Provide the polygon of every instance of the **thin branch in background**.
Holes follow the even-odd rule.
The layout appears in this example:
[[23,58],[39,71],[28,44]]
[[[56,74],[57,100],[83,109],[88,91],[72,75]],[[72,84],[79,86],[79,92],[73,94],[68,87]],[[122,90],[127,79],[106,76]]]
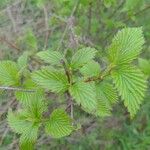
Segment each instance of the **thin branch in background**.
[[49,31],[50,33],[49,29],[48,18],[48,14],[46,6],[43,6],[43,8],[45,19],[45,30],[46,28],[45,36],[45,40],[44,49],[46,49],[48,45]]
[[0,14],[3,13],[7,12],[7,10],[12,8],[13,7],[14,7],[18,5],[25,0],[19,0],[14,3],[10,5],[1,11],[0,10]]
[[66,110],[68,110],[70,112],[70,116],[73,120],[74,117],[73,112],[73,103],[72,98],[68,90],[67,92],[67,102],[68,104]]
[[11,20],[13,27],[14,33],[18,32],[17,31],[17,27],[16,22],[12,14],[11,8],[8,8],[7,11],[10,21]]
[[[66,34],[68,30],[68,21],[67,22],[67,23],[64,31],[60,40],[60,44],[59,42],[58,46],[56,50],[58,51],[60,48],[64,40]],[[69,18],[67,19],[69,20],[70,17],[71,19],[74,15],[78,8],[78,7],[80,0],[77,0],[75,5],[73,9]]]
[[[66,95],[67,93],[67,106],[66,111],[67,109],[70,113],[71,118],[73,119],[73,103],[72,98],[68,90],[67,89]],[[69,84],[72,84],[71,75],[70,69],[69,71],[67,67],[67,66],[64,60],[62,60],[63,68],[64,66],[65,73],[67,77]]]
[[24,89],[23,88],[11,87],[0,86],[0,89],[3,90],[16,91],[27,92],[31,92],[31,93],[36,91],[37,90]]
[[[147,6],[141,10],[137,12],[134,13],[133,16],[137,16],[142,13],[148,10],[149,8],[150,10],[150,5]],[[102,41],[105,41],[112,35],[117,31],[115,30],[112,32],[107,34],[104,40]],[[125,23],[128,22],[130,19],[130,17],[128,17],[122,21]]]
[[114,18],[114,14],[115,16],[120,9],[121,9],[124,4],[125,1],[122,1],[119,5],[112,13],[108,18],[111,19],[113,16]]
[[13,43],[9,41],[4,37],[0,37],[0,42],[5,42],[9,47],[17,50],[17,51],[21,51],[22,50],[18,47],[16,47],[18,46]]
[[[133,16],[137,16],[146,11],[149,9],[150,9],[150,5],[147,6],[139,11],[133,14]],[[129,17],[125,19],[124,22],[126,22],[130,20],[130,18]]]
[[89,33],[89,37],[91,34],[91,26],[92,12],[92,2],[89,3],[88,16],[88,26],[87,30],[88,28],[87,33]]

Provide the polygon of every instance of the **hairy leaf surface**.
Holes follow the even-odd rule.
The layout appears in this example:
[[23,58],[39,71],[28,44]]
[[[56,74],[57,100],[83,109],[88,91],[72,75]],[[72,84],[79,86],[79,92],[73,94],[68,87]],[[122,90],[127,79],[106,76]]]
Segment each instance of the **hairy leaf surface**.
[[81,67],[87,63],[94,58],[97,51],[93,48],[87,47],[88,48],[84,48],[80,49],[73,55],[71,63],[71,67],[75,69],[77,69]]
[[44,69],[34,72],[32,76],[33,81],[38,85],[44,88],[52,91],[53,92],[57,92],[57,93],[66,91],[68,87],[68,83],[66,75],[62,72],[58,71],[55,71],[50,69],[44,68]]
[[61,63],[61,61],[63,58],[62,54],[56,51],[50,51],[46,50],[48,51],[42,51],[38,53],[37,54],[38,57],[42,60],[47,63],[49,63],[53,65],[56,65]]
[[70,91],[71,95],[75,100],[77,103],[77,104],[81,105],[82,108],[86,111],[90,112],[94,112],[96,108],[97,103],[96,98],[96,91],[94,83],[86,83],[82,82],[78,82],[76,83],[70,87]]
[[133,66],[128,65],[125,65],[121,66],[114,71],[112,73],[113,80],[116,87],[121,96],[124,101],[125,106],[127,107],[129,112],[130,112],[132,118],[135,114],[136,114],[144,98],[145,93],[146,89],[146,81],[143,74],[142,74],[140,70]]
[[12,61],[0,61],[0,83],[3,85],[9,86],[18,85],[19,83],[19,75],[18,73],[19,71],[16,63]]
[[70,135],[73,130],[74,129],[72,125],[72,121],[70,117],[68,116],[64,110],[60,109],[55,109],[57,110],[54,110],[50,116],[50,118],[46,124],[46,127],[45,128],[47,133],[53,137],[56,138],[58,138]]
[[139,54],[141,53],[142,47],[144,43],[144,39],[142,31],[142,30],[141,26],[140,28],[127,28],[123,29],[117,33],[113,40],[111,45],[110,46],[108,50],[109,52],[109,57],[110,61],[116,65],[121,64],[128,63],[132,62],[132,60],[136,59]]

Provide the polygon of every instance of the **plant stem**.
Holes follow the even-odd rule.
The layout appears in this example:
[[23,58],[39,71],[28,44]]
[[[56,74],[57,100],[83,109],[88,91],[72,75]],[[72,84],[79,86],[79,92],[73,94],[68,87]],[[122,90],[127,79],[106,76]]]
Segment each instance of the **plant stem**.
[[17,51],[21,51],[22,50],[13,43],[9,41],[4,37],[0,37],[0,42],[5,42],[9,47],[17,50]]
[[46,27],[45,40],[44,49],[46,49],[48,44],[49,32],[49,28],[48,19],[48,15],[46,6],[43,6],[43,10],[45,18],[45,29]]
[[[68,30],[68,21],[67,22],[67,23],[64,31],[60,40],[60,44],[59,42],[57,49],[55,50],[59,50],[64,40],[66,34]],[[78,7],[80,0],[77,0],[75,5],[71,13],[69,18],[68,19],[68,20],[72,17],[73,17]]]
[[108,76],[114,67],[114,66],[111,65],[106,68],[106,69],[100,76],[96,77],[91,77],[83,81],[86,82],[99,81],[97,80],[101,81],[107,76]]
[[[66,110],[69,108],[70,115],[73,120],[73,103],[72,98],[69,92],[69,91],[68,89],[66,93],[67,95],[67,109]],[[69,83],[71,86],[72,83],[71,75],[72,77],[71,73],[72,74],[70,70],[68,68],[65,61],[64,60],[60,61],[62,62],[65,72],[66,75]]]
[[16,91],[29,92],[35,92],[35,90],[25,89],[21,88],[11,87],[0,86],[0,89],[5,90]]

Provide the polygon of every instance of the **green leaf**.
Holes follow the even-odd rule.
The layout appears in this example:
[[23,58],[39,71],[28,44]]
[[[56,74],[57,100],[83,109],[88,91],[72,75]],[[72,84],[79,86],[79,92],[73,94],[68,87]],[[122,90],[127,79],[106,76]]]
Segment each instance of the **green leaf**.
[[48,51],[42,51],[38,53],[37,54],[38,57],[42,60],[47,63],[49,63],[53,65],[61,64],[61,61],[63,58],[62,54],[56,51],[50,51],[46,50]]
[[96,115],[104,117],[106,116],[110,116],[111,115],[112,105],[112,104],[116,103],[118,99],[116,90],[114,88],[111,84],[105,81],[103,81],[96,85],[97,97],[97,110]]
[[144,39],[142,31],[142,30],[141,26],[140,28],[127,28],[123,29],[117,33],[113,40],[111,45],[110,46],[108,50],[109,52],[109,58],[110,62],[111,62],[116,65],[121,64],[129,63],[136,59],[141,52],[143,44],[144,44]]
[[27,51],[23,53],[18,59],[18,65],[20,69],[25,68],[27,66],[29,53]]
[[88,48],[83,48],[79,50],[73,55],[71,63],[71,67],[74,69],[77,69],[88,63],[90,61],[95,57],[97,51],[93,48],[87,47]]
[[44,68],[44,69],[34,72],[32,76],[33,81],[38,85],[44,88],[52,91],[53,92],[59,93],[62,92],[66,91],[68,87],[68,81],[66,76],[65,73],[59,71],[55,71],[50,69]]
[[78,104],[79,105],[81,105],[84,110],[88,112],[95,112],[97,103],[96,96],[96,92],[94,83],[86,83],[82,82],[78,82],[76,83],[70,87],[70,93],[71,95],[75,100]]
[[19,113],[14,113],[10,110],[8,111],[8,115],[7,117],[8,123],[12,130],[17,133],[20,134],[26,134],[33,128],[34,131],[34,128],[33,127],[35,126],[34,120],[30,120],[32,119],[28,118],[28,114],[26,112],[22,111],[18,112]]
[[42,118],[43,113],[47,110],[47,104],[46,104],[44,95],[43,91],[39,90],[36,90],[38,91],[28,94],[30,93],[26,93],[26,97],[24,97],[24,100],[23,105],[25,109],[25,111],[28,115],[28,117],[32,119],[32,118],[37,121],[40,121]]
[[128,65],[125,65],[121,66],[112,72],[112,75],[114,83],[123,100],[124,100],[124,103],[130,113],[131,117],[135,117],[134,116],[137,112],[144,98],[145,93],[146,89],[146,81],[143,74],[142,74],[140,70],[133,66]]
[[37,138],[38,134],[38,130],[40,126],[40,122],[35,122],[37,121],[33,119],[35,118],[30,118],[29,115],[29,111],[28,113],[23,111],[17,112],[19,113],[14,113],[10,110],[9,110],[7,118],[9,126],[10,126],[13,131],[19,134],[21,134],[20,142],[21,148],[21,149],[25,149],[25,147],[29,149],[33,149],[33,145],[35,142]]
[[22,134],[20,138],[20,149],[23,150],[33,150],[34,148],[35,141],[36,141],[38,136],[38,132],[39,126],[35,124],[34,126],[33,124],[32,128],[29,128],[29,130]]
[[20,143],[19,141],[20,145],[20,150],[34,150],[34,142],[29,139],[27,139],[25,135],[22,135],[20,138]]
[[11,61],[0,61],[0,83],[3,85],[10,86],[14,85],[18,85],[19,83],[19,75],[18,73],[19,71],[16,63]]
[[33,54],[38,48],[37,38],[36,37],[31,29],[26,29],[28,30],[24,33],[26,34],[20,37],[19,38],[17,42],[19,42],[17,43],[22,45],[20,46],[23,46],[25,50],[30,50],[30,53]]
[[88,62],[85,66],[83,66],[80,70],[81,74],[86,77],[88,77],[99,76],[100,72],[100,66],[97,62],[93,61]]
[[[28,92],[20,91],[16,91],[15,93],[16,99],[22,103],[24,105],[28,104],[32,97],[33,94],[34,96],[35,92]],[[22,88],[24,89],[31,90],[36,90],[34,91],[38,90],[37,87],[37,85],[29,78],[25,80],[22,84]]]
[[65,111],[61,109],[58,109],[54,110],[50,116],[50,118],[46,124],[45,129],[47,134],[51,135],[54,138],[59,138],[70,135],[71,133],[74,129],[73,125],[72,127],[72,122],[71,118],[67,115]]
[[109,104],[113,104],[117,102],[118,100],[117,92],[115,88],[109,83],[105,81],[103,81],[101,82],[96,85],[97,91],[97,97],[105,100],[108,101]]
[[144,72],[143,73],[149,76],[150,76],[150,61],[147,60],[142,58],[139,58],[138,60],[140,69]]

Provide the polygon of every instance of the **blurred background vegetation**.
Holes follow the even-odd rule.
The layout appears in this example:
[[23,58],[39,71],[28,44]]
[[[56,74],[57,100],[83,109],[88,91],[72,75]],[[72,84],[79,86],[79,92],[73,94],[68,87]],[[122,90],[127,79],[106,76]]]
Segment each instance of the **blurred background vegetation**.
[[[107,47],[111,42],[112,38],[117,31],[125,27],[138,27],[142,25],[146,42],[144,48],[141,58],[138,63],[145,74],[149,77],[150,75],[150,0],[0,0],[0,60],[8,59],[15,60],[25,51],[29,51],[33,54],[40,50],[48,49],[64,51],[69,48],[70,52],[75,51],[78,45],[84,45],[94,47],[99,51],[97,58],[101,61],[101,56],[105,61],[105,55]],[[60,139],[52,139],[42,134],[41,131],[36,147],[37,150],[150,150],[150,85],[149,87],[144,102],[140,110],[134,119],[131,120],[128,113],[121,102],[114,107],[112,116],[105,118],[95,118],[76,108],[75,107],[76,117],[83,125],[80,130],[68,137]],[[15,109],[20,106],[8,91],[0,91],[0,150],[7,150],[18,149],[18,144],[17,135],[12,132],[8,126],[6,121],[7,111],[10,107]],[[30,69],[36,68],[39,64],[33,55],[29,65]],[[50,109],[57,106],[56,102],[54,103],[55,96],[51,95],[49,102],[52,104]]]

